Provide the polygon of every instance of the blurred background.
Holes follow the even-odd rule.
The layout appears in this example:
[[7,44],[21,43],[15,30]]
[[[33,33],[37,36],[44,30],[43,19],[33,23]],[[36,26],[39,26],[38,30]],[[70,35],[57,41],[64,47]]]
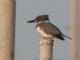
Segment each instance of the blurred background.
[[[36,31],[35,26],[35,24],[29,24],[25,22],[33,19],[37,16],[39,15],[48,14],[50,19],[51,23],[55,24],[65,35],[70,36],[70,12],[69,14],[70,10],[69,8],[70,4],[70,1],[68,0],[16,0],[16,29],[15,33],[16,31],[15,35],[16,33],[15,38],[15,60],[37,60],[39,57],[39,46],[40,34]],[[62,40],[55,39],[53,53],[53,59],[56,60],[69,60],[70,56],[70,40],[66,39],[65,41],[60,41]]]

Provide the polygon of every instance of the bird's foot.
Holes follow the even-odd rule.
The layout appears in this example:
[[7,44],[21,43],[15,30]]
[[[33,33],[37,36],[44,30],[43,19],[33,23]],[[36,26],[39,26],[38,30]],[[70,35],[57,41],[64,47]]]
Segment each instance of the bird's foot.
[[52,40],[54,38],[50,37],[41,37],[44,39],[48,40]]

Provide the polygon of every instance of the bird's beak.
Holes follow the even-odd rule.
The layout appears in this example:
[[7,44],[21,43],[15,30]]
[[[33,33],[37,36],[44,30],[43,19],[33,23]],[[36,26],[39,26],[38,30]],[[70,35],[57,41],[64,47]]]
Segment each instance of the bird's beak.
[[27,23],[34,23],[36,21],[33,20],[29,20],[31,21],[27,21]]

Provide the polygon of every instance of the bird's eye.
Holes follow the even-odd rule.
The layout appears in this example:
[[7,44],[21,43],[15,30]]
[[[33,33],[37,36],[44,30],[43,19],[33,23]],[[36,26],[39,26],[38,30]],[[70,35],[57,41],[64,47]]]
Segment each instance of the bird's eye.
[[39,18],[36,19],[41,20]]

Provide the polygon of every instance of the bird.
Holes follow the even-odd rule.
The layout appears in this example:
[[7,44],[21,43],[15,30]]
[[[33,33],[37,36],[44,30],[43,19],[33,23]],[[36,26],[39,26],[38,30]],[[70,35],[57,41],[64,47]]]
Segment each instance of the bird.
[[58,27],[51,23],[48,15],[44,14],[46,15],[39,15],[35,18],[32,20],[26,22],[29,23],[36,23],[36,28],[39,33],[44,37],[49,37],[53,38],[54,37],[61,40],[65,40],[64,37],[69,39],[73,39],[63,34]]

